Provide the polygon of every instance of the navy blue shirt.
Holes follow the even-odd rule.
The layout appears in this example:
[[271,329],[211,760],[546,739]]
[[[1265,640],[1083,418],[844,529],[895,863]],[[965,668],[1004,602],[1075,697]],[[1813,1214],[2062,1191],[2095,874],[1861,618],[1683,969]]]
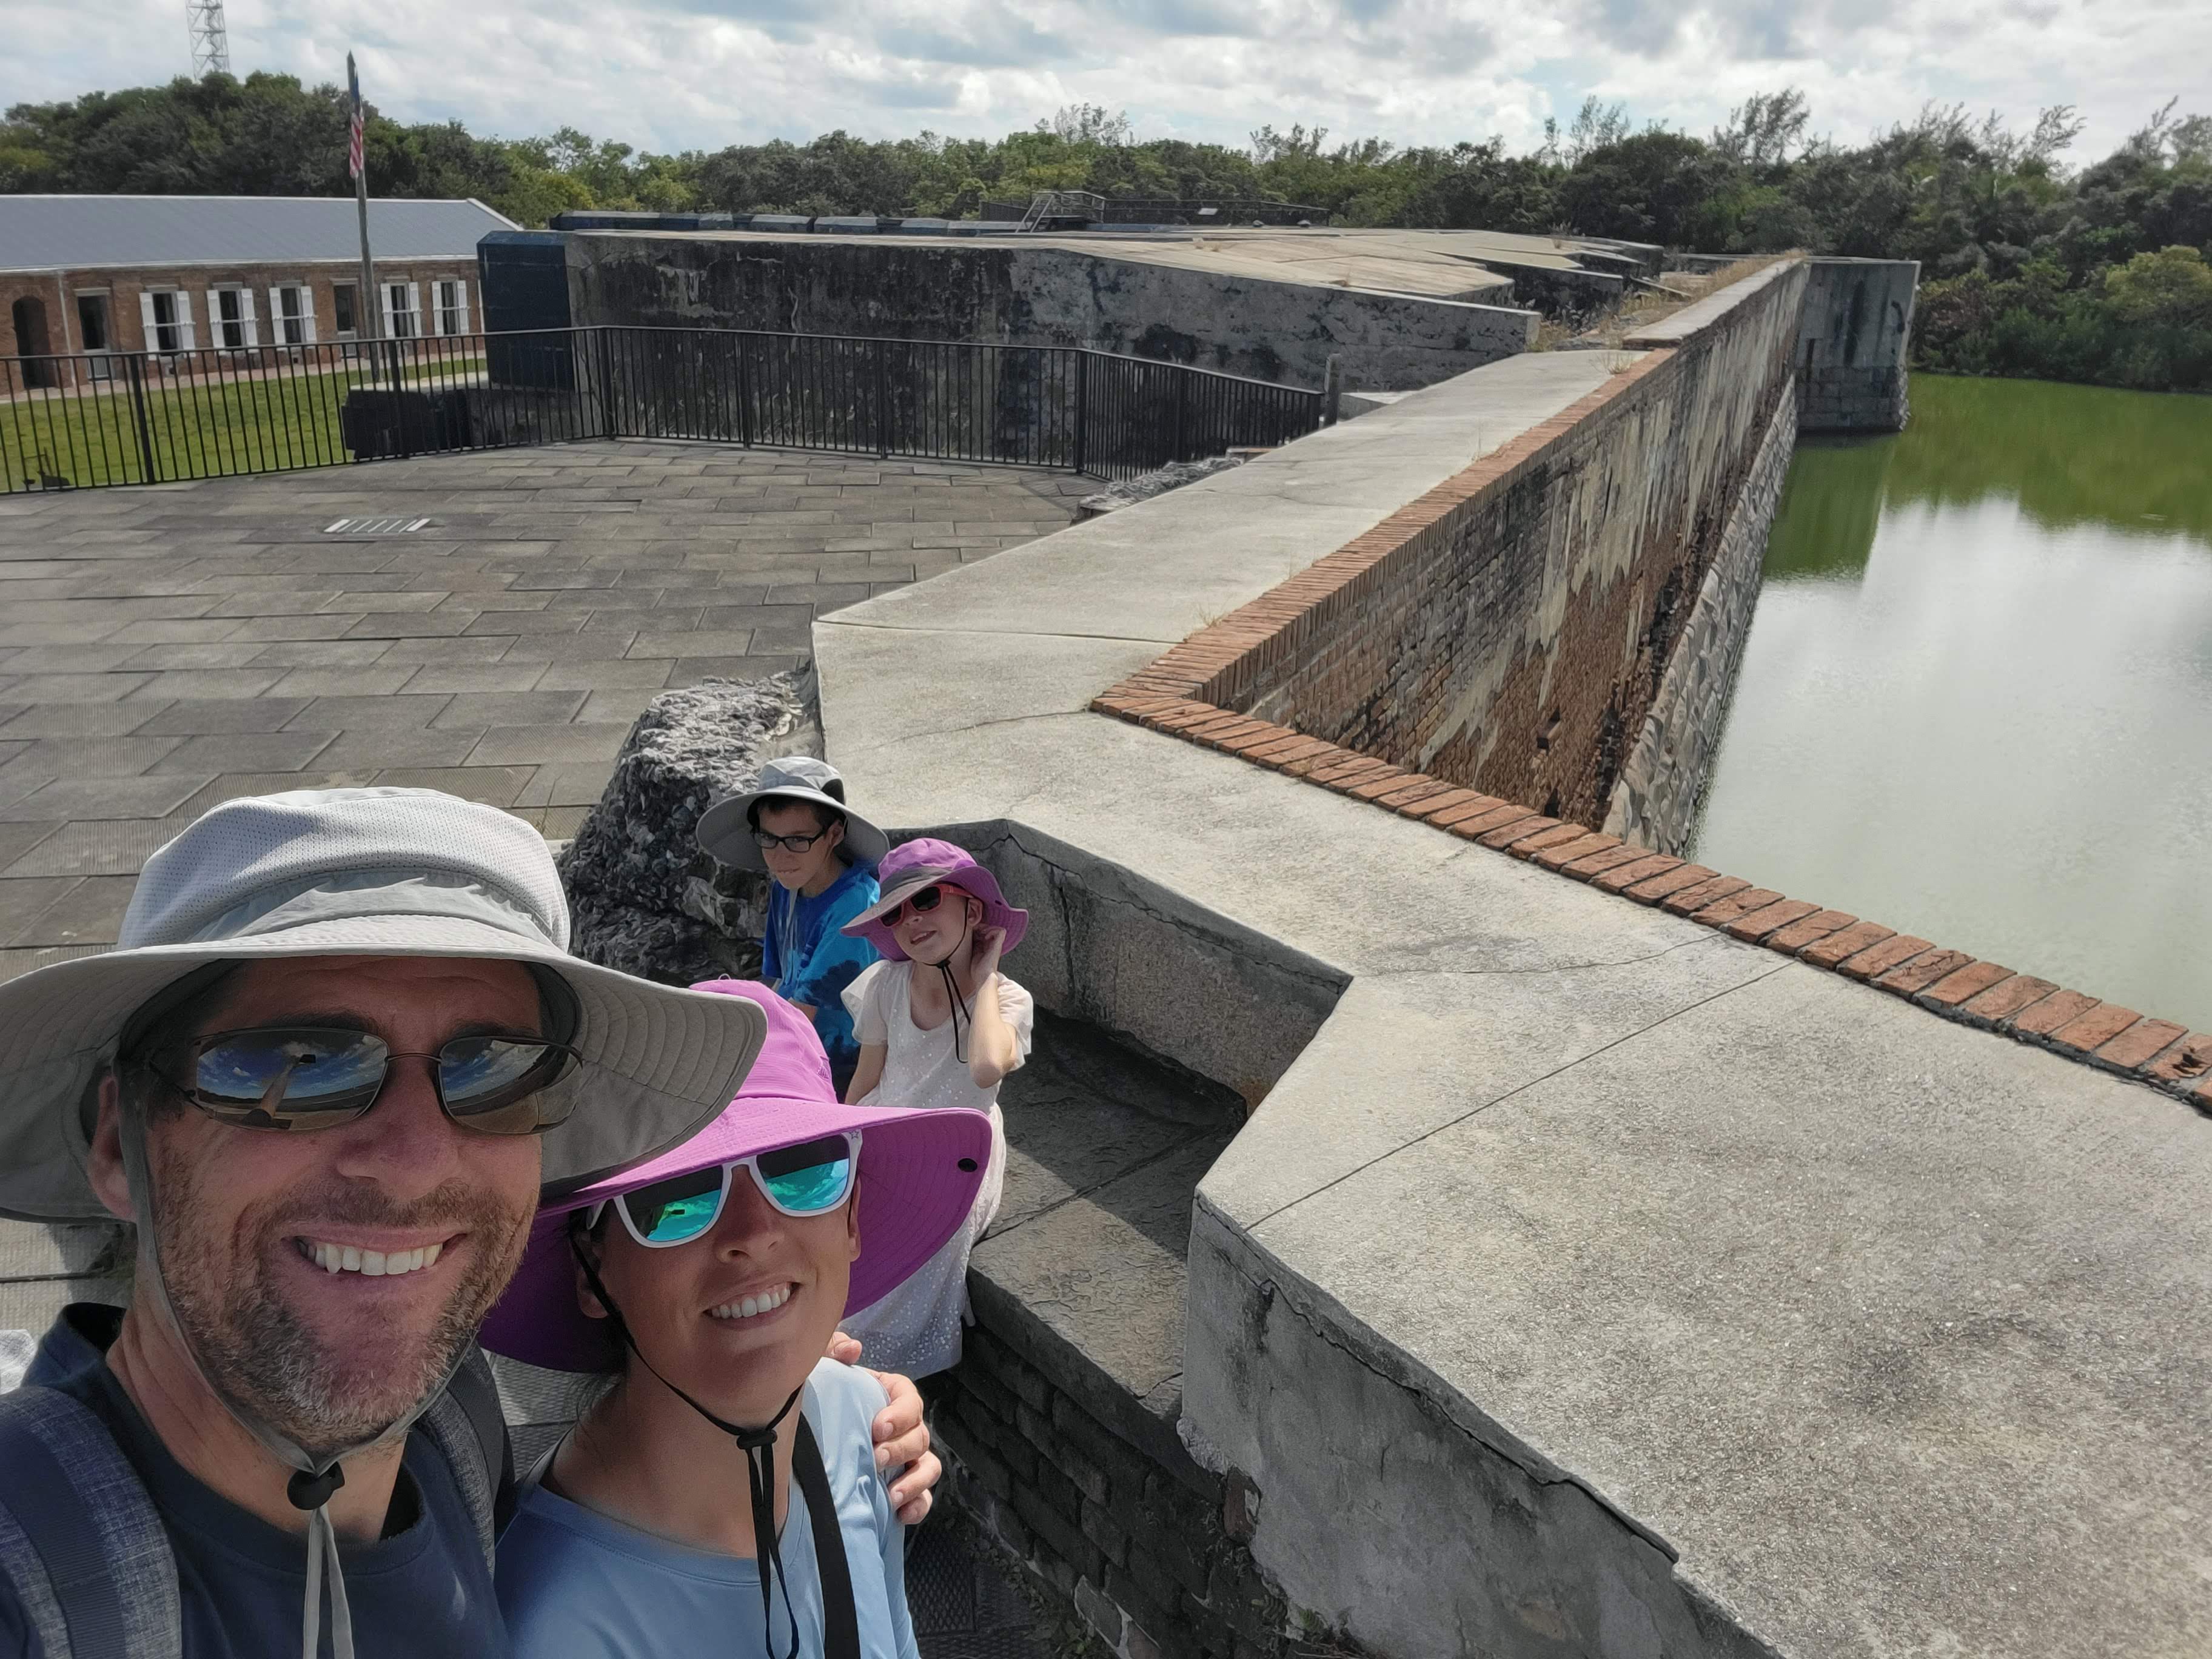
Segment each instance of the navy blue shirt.
[[[182,1468],[142,1419],[104,1358],[120,1316],[117,1310],[80,1304],[67,1310],[45,1339],[31,1374],[90,1407],[115,1437],[167,1523],[179,1573],[185,1659],[267,1659],[299,1653],[307,1559],[305,1535],[282,1530],[219,1496]],[[507,1659],[512,1650],[478,1535],[455,1475],[425,1431],[410,1435],[393,1507],[412,1519],[396,1533],[368,1544],[341,1544],[341,1559],[357,1651],[364,1656],[404,1655],[409,1659]],[[0,1577],[0,1659],[46,1659],[9,1583]]]

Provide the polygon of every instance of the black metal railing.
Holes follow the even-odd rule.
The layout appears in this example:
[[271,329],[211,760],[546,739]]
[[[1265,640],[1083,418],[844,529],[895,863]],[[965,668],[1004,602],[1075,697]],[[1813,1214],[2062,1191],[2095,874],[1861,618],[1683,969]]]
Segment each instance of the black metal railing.
[[1111,480],[1242,446],[1278,446],[1321,424],[1320,392],[1079,348],[601,325],[582,328],[347,342],[0,358],[0,492],[159,482],[283,471],[389,457],[609,438],[659,438],[1071,470]]

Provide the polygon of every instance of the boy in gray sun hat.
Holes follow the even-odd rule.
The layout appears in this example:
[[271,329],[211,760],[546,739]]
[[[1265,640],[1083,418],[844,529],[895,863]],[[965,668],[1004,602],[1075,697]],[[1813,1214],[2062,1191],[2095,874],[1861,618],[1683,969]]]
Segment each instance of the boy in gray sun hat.
[[[538,1203],[641,1162],[690,1136],[730,1100],[759,1050],[766,1024],[755,1004],[637,981],[567,954],[568,908],[543,839],[508,814],[425,790],[307,791],[218,805],[147,861],[112,952],[58,963],[0,986],[0,1214],[42,1222],[118,1216],[139,1224],[132,1306],[70,1308],[41,1343],[25,1386],[0,1401],[0,1655],[57,1659],[208,1659],[288,1651],[496,1657],[509,1651],[487,1563],[510,1467],[496,1395],[473,1334],[520,1261]],[[875,1428],[880,1456],[919,1460],[893,1496],[915,1520],[936,1467],[897,1382]]]
[[767,873],[771,878],[763,945],[762,981],[800,1010],[823,1043],[839,1091],[848,1083],[859,1058],[859,1044],[842,995],[859,974],[878,959],[871,945],[841,931],[878,898],[875,867],[890,848],[884,832],[846,805],[844,781],[836,769],[817,757],[794,755],[765,763],[754,789],[719,802],[700,817],[696,833],[701,846],[726,866]]

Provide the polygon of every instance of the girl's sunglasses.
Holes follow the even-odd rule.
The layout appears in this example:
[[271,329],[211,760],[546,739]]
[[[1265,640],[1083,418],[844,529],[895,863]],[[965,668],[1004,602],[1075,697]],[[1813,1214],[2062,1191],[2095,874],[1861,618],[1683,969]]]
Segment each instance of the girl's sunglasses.
[[[747,1169],[764,1198],[780,1213],[799,1219],[825,1214],[842,1206],[854,1188],[861,1133],[854,1130],[727,1162],[630,1191],[611,1200],[631,1237],[645,1248],[667,1248],[693,1241],[711,1231],[723,1211],[735,1170]],[[596,1226],[605,1203],[592,1207],[586,1225]]]
[[896,927],[904,913],[909,908],[917,915],[933,912],[951,895],[963,898],[969,896],[958,890],[933,884],[920,889],[906,899],[885,910],[878,919],[885,927]]
[[344,1028],[277,1027],[217,1033],[197,1038],[180,1050],[187,1063],[181,1079],[149,1061],[146,1068],[206,1114],[234,1127],[299,1133],[330,1128],[357,1120],[369,1111],[385,1087],[393,1061],[403,1059],[429,1060],[440,1106],[456,1126],[477,1133],[510,1136],[542,1133],[566,1119],[574,1097],[546,1093],[580,1059],[574,1048],[533,1036],[495,1034],[458,1036],[429,1054],[397,1054],[380,1036]]

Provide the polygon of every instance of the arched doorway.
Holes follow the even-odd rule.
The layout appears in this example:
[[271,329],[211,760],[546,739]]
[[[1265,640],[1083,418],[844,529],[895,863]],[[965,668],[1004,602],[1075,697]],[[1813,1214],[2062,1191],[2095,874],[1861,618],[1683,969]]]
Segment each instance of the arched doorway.
[[23,361],[19,367],[21,385],[27,387],[51,387],[59,384],[56,363],[52,360],[46,309],[43,301],[33,295],[15,299],[12,309],[15,352]]

